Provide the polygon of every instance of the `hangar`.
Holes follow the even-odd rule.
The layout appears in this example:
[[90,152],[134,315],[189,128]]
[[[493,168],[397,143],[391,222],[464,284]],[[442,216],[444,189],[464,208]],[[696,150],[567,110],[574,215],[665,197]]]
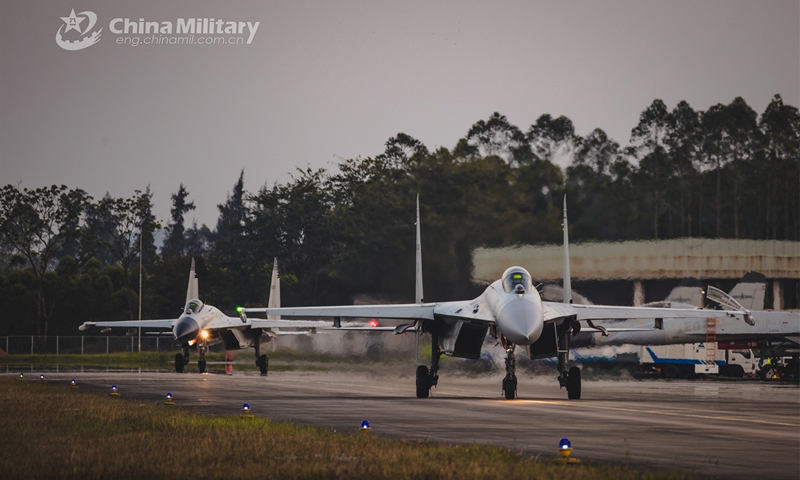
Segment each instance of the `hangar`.
[[[697,278],[728,291],[747,272],[754,271],[765,275],[768,279],[766,307],[778,310],[800,308],[800,241],[683,238],[670,240],[579,243],[570,245],[571,274],[574,287],[596,302],[626,305],[639,305],[650,301],[663,300],[671,289],[683,278]],[[528,269],[537,281],[551,283],[560,282],[562,278],[562,245],[523,245],[503,248],[478,248],[473,253],[473,280],[480,283],[499,278],[508,265],[519,265]]]

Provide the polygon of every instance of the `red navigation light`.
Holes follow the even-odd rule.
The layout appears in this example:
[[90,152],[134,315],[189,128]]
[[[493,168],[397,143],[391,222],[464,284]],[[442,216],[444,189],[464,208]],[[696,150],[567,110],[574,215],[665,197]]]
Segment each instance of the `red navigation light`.
[[379,322],[375,319],[374,318],[369,320],[368,324],[371,328],[375,328],[379,326]]

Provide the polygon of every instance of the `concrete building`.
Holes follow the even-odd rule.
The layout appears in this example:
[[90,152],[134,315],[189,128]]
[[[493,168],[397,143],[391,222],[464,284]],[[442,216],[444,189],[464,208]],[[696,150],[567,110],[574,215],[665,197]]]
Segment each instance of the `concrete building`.
[[[800,308],[800,242],[784,241],[683,238],[670,240],[570,244],[571,273],[573,286],[595,302],[624,305],[639,305],[649,301],[662,300],[680,280],[692,277],[727,291],[747,272],[754,271],[765,275],[769,281],[765,307],[777,310]],[[497,279],[511,264],[527,268],[535,280],[544,283],[559,283],[562,279],[562,245],[537,246],[524,245],[504,248],[478,248],[473,253],[473,279],[480,283]]]

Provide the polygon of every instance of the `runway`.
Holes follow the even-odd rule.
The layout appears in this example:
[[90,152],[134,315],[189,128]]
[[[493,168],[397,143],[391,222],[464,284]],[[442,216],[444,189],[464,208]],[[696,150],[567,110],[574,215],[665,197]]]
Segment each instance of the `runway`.
[[250,404],[254,416],[355,432],[364,418],[370,420],[373,435],[454,443],[480,443],[498,445],[531,457],[556,458],[559,438],[571,438],[574,456],[583,460],[629,464],[639,467],[674,469],[723,478],[800,478],[800,389],[795,385],[755,382],[632,380],[584,381],[582,400],[569,402],[554,378],[520,376],[518,400],[508,401],[500,398],[500,376],[442,376],[430,399],[415,399],[413,375],[342,373],[308,373],[280,372],[264,377],[249,373],[221,374],[181,374],[162,372],[101,372],[47,373],[48,381],[65,381],[75,378],[81,389],[100,393],[109,392],[112,383],[117,385],[123,399],[160,404],[169,390],[180,407],[216,414],[238,414],[244,401]]

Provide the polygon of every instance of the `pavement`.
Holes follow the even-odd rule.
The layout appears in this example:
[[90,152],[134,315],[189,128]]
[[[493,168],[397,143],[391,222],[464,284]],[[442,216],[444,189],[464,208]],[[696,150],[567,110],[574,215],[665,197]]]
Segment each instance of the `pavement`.
[[[355,433],[364,419],[371,421],[372,435],[463,444],[479,443],[497,445],[527,456],[546,460],[556,458],[559,438],[569,437],[573,447],[572,456],[588,462],[627,464],[637,468],[678,470],[720,478],[768,478],[797,480],[800,476],[800,387],[761,381],[645,380],[584,380],[581,400],[571,402],[552,376],[519,375],[519,398],[510,402],[501,398],[501,375],[442,375],[430,399],[416,399],[412,364],[408,373],[318,372],[276,372],[264,377],[248,372],[198,374],[119,369],[70,369],[46,372],[48,382],[67,382],[74,377],[81,389],[102,394],[110,392],[112,383],[117,385],[122,399],[155,404],[162,403],[167,392],[171,392],[178,407],[210,414],[239,415],[243,403],[249,403],[255,416]],[[5,367],[5,374],[18,376],[19,368]],[[26,368],[26,375],[38,379],[38,370]]]

